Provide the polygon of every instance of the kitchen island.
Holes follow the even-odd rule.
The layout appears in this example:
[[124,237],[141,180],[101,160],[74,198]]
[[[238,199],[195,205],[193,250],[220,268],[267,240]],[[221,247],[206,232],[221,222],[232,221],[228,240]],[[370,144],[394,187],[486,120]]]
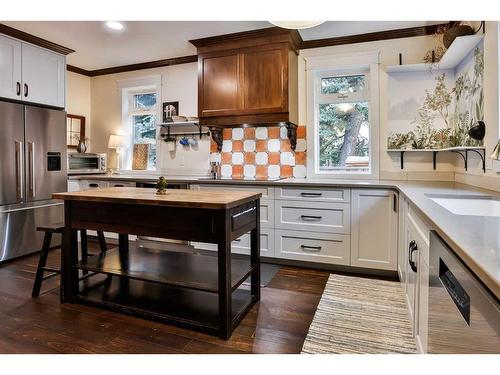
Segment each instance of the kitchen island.
[[[64,233],[61,301],[67,303],[82,303],[216,334],[221,338],[228,339],[234,329],[250,309],[260,298],[260,216],[258,208],[261,194],[250,192],[218,191],[167,190],[166,195],[157,195],[155,189],[117,187],[96,190],[53,194],[54,199],[64,199],[65,213],[65,229]],[[200,241],[217,244],[218,250],[216,256],[150,249],[133,245],[128,239],[129,235],[153,236],[186,241]],[[118,249],[109,250],[103,255],[78,260],[78,245],[77,232],[80,228],[118,233],[119,241]],[[231,259],[231,241],[250,231],[251,250],[249,259]],[[241,283],[250,278],[250,288],[245,288]],[[80,272],[93,277],[80,278]]]

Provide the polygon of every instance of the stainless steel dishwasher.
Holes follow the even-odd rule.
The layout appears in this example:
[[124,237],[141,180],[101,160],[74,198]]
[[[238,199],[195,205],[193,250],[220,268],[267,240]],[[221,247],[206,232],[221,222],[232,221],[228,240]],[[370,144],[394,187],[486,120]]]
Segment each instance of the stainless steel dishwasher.
[[432,230],[430,238],[430,259],[428,341],[428,353],[500,353],[500,305],[498,299],[490,293],[436,233]]

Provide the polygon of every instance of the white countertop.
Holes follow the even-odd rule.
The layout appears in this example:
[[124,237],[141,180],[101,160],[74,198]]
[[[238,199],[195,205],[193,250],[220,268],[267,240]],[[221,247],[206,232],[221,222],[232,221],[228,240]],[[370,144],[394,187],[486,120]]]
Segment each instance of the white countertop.
[[[201,179],[197,176],[170,176],[165,176],[168,182],[176,183],[265,185],[278,186],[284,185],[328,187],[337,186],[363,188],[388,188],[397,190],[408,198],[413,205],[427,220],[431,226],[448,244],[463,261],[491,291],[500,300],[500,217],[455,215],[432,200],[425,194],[482,195],[487,195],[500,197],[500,193],[478,188],[463,184],[450,182],[410,181],[376,180],[307,179],[285,179],[277,181],[217,180]],[[116,180],[127,181],[155,182],[159,175],[150,175],[122,174],[114,175],[70,176],[70,179]]]

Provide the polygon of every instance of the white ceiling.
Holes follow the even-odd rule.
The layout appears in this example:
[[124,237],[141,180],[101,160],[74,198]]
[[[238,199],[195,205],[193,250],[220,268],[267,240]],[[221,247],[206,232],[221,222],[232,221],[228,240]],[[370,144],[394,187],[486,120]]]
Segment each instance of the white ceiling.
[[[269,27],[274,26],[266,21],[125,21],[125,29],[119,32],[110,30],[105,27],[103,22],[89,21],[17,21],[2,23],[72,49],[76,51],[68,56],[67,63],[88,70],[98,69],[196,54],[196,48],[187,41],[194,39],[237,32]],[[394,29],[434,24],[443,22],[393,21],[328,21],[321,25],[310,29],[300,30],[301,35],[304,40],[327,38]]]

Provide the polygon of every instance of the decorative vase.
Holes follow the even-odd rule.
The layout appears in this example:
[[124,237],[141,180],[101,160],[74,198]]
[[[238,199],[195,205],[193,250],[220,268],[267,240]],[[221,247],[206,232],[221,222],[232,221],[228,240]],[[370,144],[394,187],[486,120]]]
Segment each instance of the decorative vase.
[[476,140],[483,140],[485,136],[485,125],[484,121],[477,121],[477,124],[469,129],[468,134],[470,137]]
[[77,152],[80,153],[85,153],[87,149],[87,147],[84,140],[80,140],[76,148]]
[[460,36],[463,36],[470,35],[474,34],[474,31],[471,26],[467,25],[460,25],[449,28],[443,35],[443,45],[448,49],[456,38]]

